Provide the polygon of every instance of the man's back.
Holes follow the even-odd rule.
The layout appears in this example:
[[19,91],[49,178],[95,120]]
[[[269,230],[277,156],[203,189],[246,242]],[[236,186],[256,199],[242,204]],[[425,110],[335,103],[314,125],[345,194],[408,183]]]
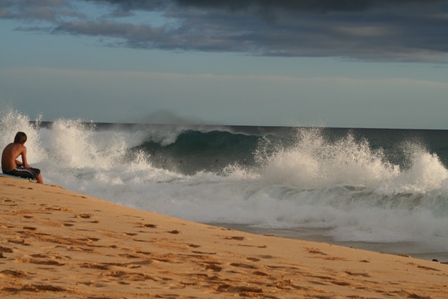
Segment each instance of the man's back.
[[2,171],[4,172],[8,172],[16,168],[17,167],[16,160],[23,152],[25,148],[25,146],[21,144],[17,143],[11,143],[7,145],[3,151],[2,156]]

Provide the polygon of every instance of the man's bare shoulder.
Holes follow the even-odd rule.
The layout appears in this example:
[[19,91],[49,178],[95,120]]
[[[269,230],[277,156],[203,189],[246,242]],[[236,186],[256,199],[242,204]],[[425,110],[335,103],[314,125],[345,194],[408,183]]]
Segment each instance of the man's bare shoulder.
[[13,143],[8,144],[6,147],[5,145],[4,152],[8,152],[12,150],[13,149],[15,144]]
[[26,150],[26,147],[23,145],[19,143],[10,143],[5,147],[4,152],[16,153],[20,153],[24,151],[22,150]]

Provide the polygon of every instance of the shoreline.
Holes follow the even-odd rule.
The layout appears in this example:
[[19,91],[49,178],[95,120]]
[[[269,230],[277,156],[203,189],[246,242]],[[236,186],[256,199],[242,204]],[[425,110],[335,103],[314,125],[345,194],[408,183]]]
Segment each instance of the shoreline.
[[260,235],[274,235],[278,237],[299,240],[330,244],[345,247],[355,248],[384,254],[401,255],[408,255],[414,258],[432,261],[436,260],[442,262],[448,262],[448,252],[432,251],[427,250],[426,247],[416,242],[373,242],[351,241],[335,241],[333,238],[318,232],[314,229],[295,229],[297,230],[273,228],[270,229],[254,227],[250,225],[225,223],[205,223],[207,224]]
[[0,294],[2,298],[60,298],[65,296],[71,298],[226,298],[236,296],[258,298],[296,298],[300,297],[341,298],[445,298],[448,285],[448,264],[417,259],[404,255],[392,255],[329,244],[247,233],[231,229],[192,222],[122,206],[103,200],[69,191],[57,186],[41,185],[11,178],[0,177],[0,231],[3,237],[0,242]]

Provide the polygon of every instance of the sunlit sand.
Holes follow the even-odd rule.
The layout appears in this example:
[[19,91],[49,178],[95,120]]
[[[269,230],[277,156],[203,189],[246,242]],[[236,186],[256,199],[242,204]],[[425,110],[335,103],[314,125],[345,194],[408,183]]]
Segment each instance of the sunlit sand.
[[0,230],[2,237],[0,243],[0,298],[221,298],[240,297],[263,298],[445,298],[448,287],[448,264],[416,259],[407,256],[389,255],[326,244],[257,235],[191,222],[121,206],[102,200],[69,191],[57,186],[41,185],[11,178],[0,177]]

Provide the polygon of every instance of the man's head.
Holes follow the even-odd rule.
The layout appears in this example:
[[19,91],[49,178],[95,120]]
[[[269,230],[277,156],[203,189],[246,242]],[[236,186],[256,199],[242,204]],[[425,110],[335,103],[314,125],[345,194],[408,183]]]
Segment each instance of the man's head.
[[27,135],[23,132],[17,132],[17,133],[14,139],[14,143],[18,143],[23,144],[27,141]]

